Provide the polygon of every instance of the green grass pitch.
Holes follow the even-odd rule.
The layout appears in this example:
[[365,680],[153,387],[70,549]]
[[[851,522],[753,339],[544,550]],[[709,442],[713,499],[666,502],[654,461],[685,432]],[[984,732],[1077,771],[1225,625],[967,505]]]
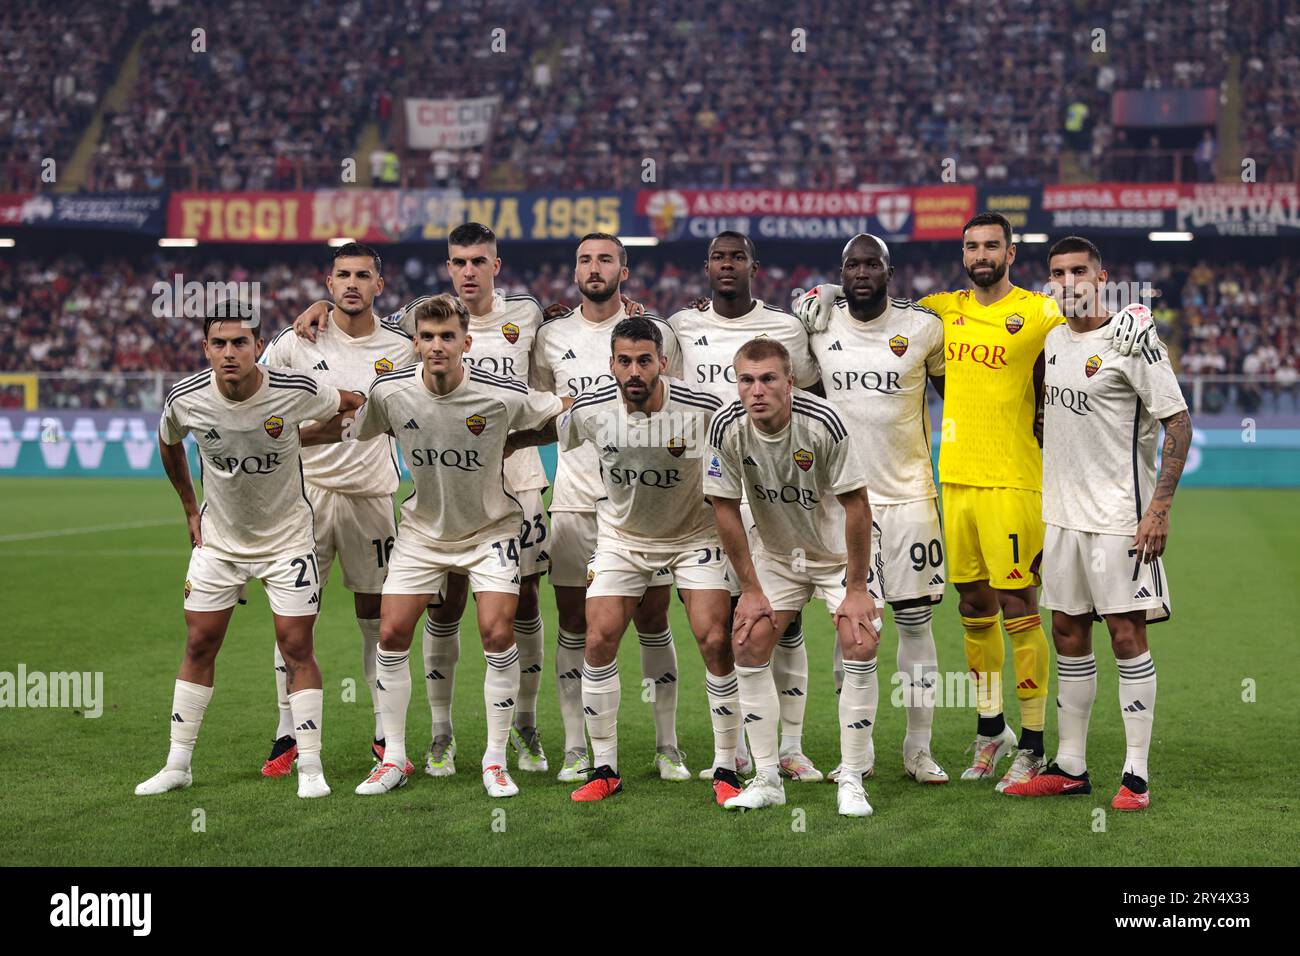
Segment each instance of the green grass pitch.
[[[662,783],[653,772],[651,706],[641,701],[636,637],[626,641],[620,658],[624,689],[619,738],[626,794],[598,805],[574,805],[554,774],[515,774],[523,793],[508,802],[487,799],[476,770],[483,740],[482,659],[471,620],[465,624],[455,706],[461,773],[437,782],[418,771],[409,787],[389,796],[361,799],[351,792],[368,770],[371,714],[351,604],[335,570],[317,629],[317,651],[326,684],[324,765],[334,792],[327,800],[299,801],[294,778],[267,780],[258,775],[275,725],[270,614],[260,587],[236,614],[217,667],[216,691],[196,751],[192,789],[155,798],[135,798],[132,787],[159,769],[166,753],[172,683],[183,646],[181,594],[187,551],[177,499],[163,480],[0,480],[0,671],[103,671],[105,704],[98,720],[57,709],[0,709],[0,760],[5,788],[0,824],[0,865],[336,864],[497,865],[540,864],[1127,865],[1293,865],[1300,849],[1295,736],[1300,717],[1296,688],[1300,491],[1186,490],[1178,493],[1167,565],[1175,617],[1151,631],[1159,688],[1152,759],[1152,808],[1136,815],[1109,811],[1125,753],[1112,655],[1098,625],[1099,689],[1089,743],[1092,796],[1030,801],[1000,797],[991,786],[956,781],[975,728],[971,709],[940,708],[935,719],[934,753],[955,780],[945,787],[923,788],[907,779],[900,764],[904,713],[890,705],[896,637],[888,621],[881,650],[881,704],[876,731],[877,777],[867,785],[877,815],[867,820],[840,819],[829,784],[787,784],[788,806],[741,816],[714,807],[708,783]],[[804,749],[826,771],[838,756],[829,621],[817,603],[806,612],[811,674]],[[672,619],[680,663],[679,736],[693,772],[712,755],[702,667],[676,600]],[[543,587],[548,663],[539,708],[544,742],[554,763],[563,745],[552,672],[556,620],[549,588]],[[935,620],[941,672],[965,670],[954,595],[951,589]],[[416,761],[427,744],[428,716],[417,671],[407,736]],[[354,704],[341,699],[348,677],[358,686]],[[1008,692],[1008,720],[1018,727],[1018,708]],[[1055,752],[1055,718],[1048,722],[1048,754]],[[115,529],[56,535],[49,532],[105,526]],[[1254,681],[1254,703],[1242,700],[1246,680]]]

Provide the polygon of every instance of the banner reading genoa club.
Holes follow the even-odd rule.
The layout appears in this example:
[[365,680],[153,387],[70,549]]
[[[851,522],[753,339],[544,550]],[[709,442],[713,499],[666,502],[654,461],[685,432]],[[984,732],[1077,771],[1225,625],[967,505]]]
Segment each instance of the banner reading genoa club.
[[405,103],[407,145],[413,149],[453,149],[477,147],[486,142],[501,99],[497,95],[477,98],[433,99],[406,98]]
[[1042,230],[1055,233],[1071,231],[1117,232],[1182,231],[1211,236],[1271,236],[1300,234],[1300,190],[1295,183],[1258,184],[1232,183],[1157,184],[1099,183],[1044,187],[1042,193]]
[[974,214],[975,192],[974,186],[944,186],[936,187],[871,187],[860,190],[825,191],[750,189],[718,190],[643,190],[637,196],[637,213],[645,218],[647,231],[662,240],[707,239],[726,229],[743,232],[758,240],[845,240],[859,233],[875,233],[890,241],[925,240],[959,238],[962,224]]

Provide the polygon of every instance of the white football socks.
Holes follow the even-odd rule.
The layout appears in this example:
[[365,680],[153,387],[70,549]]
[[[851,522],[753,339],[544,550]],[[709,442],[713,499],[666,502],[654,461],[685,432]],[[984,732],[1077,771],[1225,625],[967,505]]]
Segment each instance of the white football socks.
[[656,748],[677,747],[676,723],[678,692],[677,668],[678,664],[671,628],[655,634],[638,634],[643,678],[653,682],[652,707],[656,736]]
[[370,691],[374,717],[374,738],[383,738],[383,733],[378,696],[375,688],[376,672],[376,662],[375,658],[380,638],[380,619],[357,618],[357,623],[362,636],[362,652],[363,674]]
[[513,645],[500,653],[484,652],[487,665],[484,683],[484,697],[487,720],[487,742],[482,762],[482,769],[492,766],[506,767],[506,754],[510,729],[513,721],[520,682],[520,652],[518,646]]
[[294,726],[287,687],[287,669],[277,642],[273,646],[274,669],[277,693],[278,719],[275,740],[286,736],[294,737]]
[[1086,755],[1087,736],[1091,713],[1097,690],[1096,662],[1093,653],[1073,658],[1057,654],[1058,692],[1058,748],[1055,761],[1059,768],[1069,774],[1079,776],[1087,770]]
[[545,636],[543,621],[540,614],[529,621],[514,620],[514,638],[519,651],[519,665],[520,675],[518,693],[516,700],[515,722],[518,727],[537,727],[536,713],[539,690],[543,673]]
[[937,680],[937,651],[932,631],[932,609],[926,606],[895,610],[894,618],[899,637],[897,656],[898,671],[903,675],[903,684],[908,690],[905,702],[907,728],[904,743],[904,755],[910,754],[919,749],[929,750],[934,713],[934,690]]
[[376,686],[380,701],[385,743],[385,763],[395,764],[399,768],[404,768],[407,760],[405,744],[405,727],[411,692],[411,678],[409,666],[409,651],[397,652],[386,652],[381,649],[377,651]]
[[177,770],[190,770],[192,756],[205,712],[213,693],[213,688],[177,679],[175,683],[170,726],[170,746],[168,758],[164,769]]
[[319,688],[306,688],[290,694],[289,699],[293,714],[295,734],[298,748],[298,764],[300,774],[303,770],[320,772],[321,766],[321,750],[323,706],[323,690]]
[[1130,660],[1118,660],[1120,705],[1124,723],[1127,746],[1127,754],[1124,772],[1132,773],[1148,782],[1148,756],[1151,737],[1156,696],[1156,673],[1150,653],[1148,651]]
[[736,768],[736,749],[740,736],[743,716],[740,707],[738,678],[734,669],[729,673],[718,677],[706,671],[706,688],[713,730],[715,751],[713,762],[713,769],[723,768],[734,772]]
[[431,731],[433,737],[453,735],[452,707],[455,671],[460,653],[460,622],[443,623],[428,618],[423,634],[423,654],[426,694],[431,712]]
[[839,716],[841,727],[841,768],[860,775],[868,767],[869,751],[878,702],[877,663],[875,659],[868,661],[847,660],[843,661],[845,676],[839,703]]
[[584,664],[581,686],[581,700],[592,748],[591,767],[607,765],[617,772],[618,766],[617,716],[621,698],[617,658],[607,665],[599,666]]
[[578,634],[559,628],[557,633],[556,678],[558,699],[565,736],[565,751],[586,750],[586,741],[582,693],[582,680],[585,652],[585,634]]
[[770,666],[766,663],[755,667],[736,665],[739,696],[743,716],[742,721],[744,729],[748,735],[752,756],[756,770],[775,774],[779,772],[778,730],[777,724],[780,713],[780,699]]
[[808,674],[808,658],[802,625],[796,624],[789,628],[794,632],[781,635],[773,651],[770,663],[774,681],[779,697],[780,719],[780,754],[801,752],[802,744],[801,739],[807,700]]

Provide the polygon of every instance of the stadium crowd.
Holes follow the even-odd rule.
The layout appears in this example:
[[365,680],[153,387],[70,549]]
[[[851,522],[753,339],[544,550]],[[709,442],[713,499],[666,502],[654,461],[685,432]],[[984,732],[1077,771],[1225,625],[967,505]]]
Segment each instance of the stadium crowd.
[[[797,6],[727,2],[708,10],[686,0],[603,0],[579,18],[560,0],[490,0],[469,6],[444,0],[348,0],[344,2],[135,0],[121,17],[77,0],[52,31],[31,0],[0,11],[0,40],[11,61],[22,51],[18,80],[0,94],[13,131],[5,145],[9,158],[27,161],[33,149],[66,154],[84,129],[105,86],[123,67],[123,23],[142,25],[125,105],[105,112],[91,167],[95,189],[260,189],[338,186],[342,158],[353,155],[366,122],[377,120],[382,140],[372,156],[397,151],[409,186],[620,188],[641,184],[645,158],[656,160],[656,183],[667,186],[845,187],[863,182],[932,183],[948,158],[962,181],[1057,180],[1068,152],[1082,170],[1105,176],[1107,150],[1153,145],[1110,125],[1114,90],[1222,86],[1232,51],[1241,53],[1244,142],[1266,160],[1262,178],[1290,172],[1300,91],[1300,71],[1284,37],[1297,26],[1293,3],[1269,0],[1232,11],[1220,0],[1171,5],[1150,0],[1094,0],[1080,22],[1074,0],[1014,0],[998,5],[904,0],[817,0]],[[400,103],[404,97],[499,96],[501,104],[490,140],[481,149],[406,151]],[[1168,163],[1125,161],[1124,178],[1168,178]],[[1215,145],[1209,142],[1197,174],[1212,177]],[[56,97],[70,89],[73,108]]]
[[[49,260],[0,258],[0,372],[105,372],[90,379],[52,380],[43,386],[42,403],[77,407],[148,406],[159,387],[143,372],[187,373],[203,366],[198,324],[170,317],[170,297],[161,302],[152,287],[180,272],[186,282],[256,282],[266,338],[287,325],[309,303],[326,296],[321,265],[309,259],[285,260],[261,267],[212,258],[195,263],[157,254],[149,259],[112,259],[93,265],[72,254]],[[1296,316],[1300,313],[1300,259],[1284,258],[1263,269],[1245,263],[1150,261],[1111,265],[1112,282],[1147,282],[1160,293],[1153,303],[1162,334],[1183,374],[1239,374],[1272,377],[1272,386],[1222,389],[1210,396],[1220,403],[1235,402],[1248,411],[1264,405],[1297,410],[1300,367]],[[667,315],[708,292],[702,268],[674,259],[636,257],[624,292],[657,314]],[[405,300],[430,291],[451,291],[439,262],[410,255],[385,263],[386,288],[377,305],[382,312],[396,310]],[[504,269],[497,284],[504,292],[529,292],[545,305],[556,302],[576,304],[571,265],[558,261]],[[958,264],[943,259],[908,260],[899,264],[891,290],[914,298],[967,284]],[[837,278],[821,267],[772,263],[759,270],[755,295],[788,308],[790,291]],[[14,405],[22,396],[12,388],[0,392],[0,404]]]

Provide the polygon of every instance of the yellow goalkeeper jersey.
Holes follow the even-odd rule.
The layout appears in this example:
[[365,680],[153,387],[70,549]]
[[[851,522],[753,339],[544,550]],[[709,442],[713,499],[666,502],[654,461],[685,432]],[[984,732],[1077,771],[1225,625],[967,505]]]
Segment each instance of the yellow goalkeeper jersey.
[[937,313],[943,322],[945,351],[945,389],[938,475],[942,483],[1042,491],[1042,455],[1032,431],[1036,410],[1032,368],[1043,350],[1046,334],[1064,320],[1053,298],[1014,286],[1006,296],[989,306],[980,305],[970,290],[931,294],[919,303]]

